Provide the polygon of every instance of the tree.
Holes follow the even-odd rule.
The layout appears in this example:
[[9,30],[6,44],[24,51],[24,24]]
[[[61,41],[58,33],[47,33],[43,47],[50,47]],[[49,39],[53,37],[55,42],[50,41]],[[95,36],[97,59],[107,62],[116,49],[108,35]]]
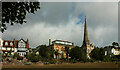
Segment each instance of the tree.
[[26,19],[25,21],[26,17],[27,12],[28,13],[32,13],[35,14],[35,10],[36,11],[41,8],[39,7],[40,3],[38,2],[2,2],[2,25],[1,23],[0,28],[1,32],[5,32],[3,31],[6,30],[7,26],[6,27],[6,23],[10,23],[12,26],[14,23],[18,23],[21,24],[26,23]]
[[97,47],[96,49],[96,47],[91,51],[90,56],[91,58],[95,60],[101,60],[102,61],[103,60],[105,56],[105,52],[104,48],[99,48]]
[[43,58],[48,58],[49,56],[49,50],[48,46],[44,45],[41,45],[37,47],[41,47],[37,50],[39,51],[39,55]]
[[58,50],[55,50],[56,60],[59,54]]
[[8,52],[7,56],[11,56],[12,58],[12,51],[11,48],[9,52]]
[[111,55],[108,55],[104,56],[103,60],[104,62],[108,62],[112,60],[110,56]]
[[51,50],[50,52],[49,50],[49,55],[50,59],[54,58],[55,50]]
[[19,55],[17,52],[15,52],[13,58],[17,58]]
[[65,47],[66,57],[67,55],[66,59],[68,60],[69,54],[69,46],[67,46]]
[[116,42],[113,42],[112,45],[114,46],[118,46],[120,45]]
[[72,60],[73,59],[83,61],[87,58],[86,57],[85,53],[82,48],[81,48],[77,46],[73,48],[72,48],[70,52],[70,56]]
[[38,62],[41,58],[41,56],[36,54],[34,51],[33,53],[26,54],[28,55],[26,57],[29,61],[34,62]]

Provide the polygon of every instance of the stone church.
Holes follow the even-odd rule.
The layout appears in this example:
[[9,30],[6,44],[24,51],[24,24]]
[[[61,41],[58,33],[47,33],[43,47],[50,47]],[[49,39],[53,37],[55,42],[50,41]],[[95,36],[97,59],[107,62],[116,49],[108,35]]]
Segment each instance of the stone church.
[[85,19],[84,30],[84,37],[82,47],[86,54],[86,57],[90,59],[90,53],[94,48],[95,47],[91,44],[89,42],[88,30],[87,27],[86,17],[85,15]]

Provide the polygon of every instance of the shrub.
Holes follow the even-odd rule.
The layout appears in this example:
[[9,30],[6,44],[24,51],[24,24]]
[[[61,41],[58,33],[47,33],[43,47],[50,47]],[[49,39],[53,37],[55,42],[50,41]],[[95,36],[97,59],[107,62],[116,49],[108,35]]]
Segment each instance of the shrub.
[[15,53],[14,54],[13,58],[17,58],[19,56],[17,52]]
[[92,59],[88,59],[88,62],[94,62],[94,60]]
[[109,56],[105,56],[103,60],[105,62],[110,62],[111,60],[111,58]]
[[18,60],[23,60],[23,57],[22,56],[18,56],[17,59]]
[[26,57],[29,61],[34,62],[38,62],[41,58],[41,56],[39,55],[34,54],[36,53],[29,53],[29,55],[28,53]]
[[6,61],[11,62],[11,60],[10,59],[6,59]]
[[73,59],[73,60],[68,61],[72,63],[77,63],[79,61]]
[[46,58],[42,58],[43,63],[44,62],[48,62],[48,59]]
[[31,57],[30,61],[31,59],[31,62],[37,62],[41,59],[40,58],[39,56],[33,56],[35,57]]
[[51,64],[54,64],[58,61],[55,60],[53,60],[48,62]]

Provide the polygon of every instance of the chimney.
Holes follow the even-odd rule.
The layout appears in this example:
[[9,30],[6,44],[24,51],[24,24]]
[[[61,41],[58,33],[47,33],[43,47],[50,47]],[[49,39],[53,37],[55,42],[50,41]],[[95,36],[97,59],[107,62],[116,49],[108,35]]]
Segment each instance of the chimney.
[[26,48],[29,48],[29,43],[27,38]]
[[15,37],[13,40],[14,47],[16,47]]
[[28,39],[27,37],[27,41],[28,43]]
[[49,39],[49,47],[51,44],[51,39]]

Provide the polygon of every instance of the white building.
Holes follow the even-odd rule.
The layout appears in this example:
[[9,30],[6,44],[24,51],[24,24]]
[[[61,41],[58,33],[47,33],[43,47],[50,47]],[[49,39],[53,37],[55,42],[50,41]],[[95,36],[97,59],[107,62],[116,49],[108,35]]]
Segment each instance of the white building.
[[104,48],[105,50],[105,55],[113,55],[111,54],[116,55],[120,55],[120,47],[118,46],[108,46]]
[[1,37],[0,40],[0,47],[3,46],[3,41]]

